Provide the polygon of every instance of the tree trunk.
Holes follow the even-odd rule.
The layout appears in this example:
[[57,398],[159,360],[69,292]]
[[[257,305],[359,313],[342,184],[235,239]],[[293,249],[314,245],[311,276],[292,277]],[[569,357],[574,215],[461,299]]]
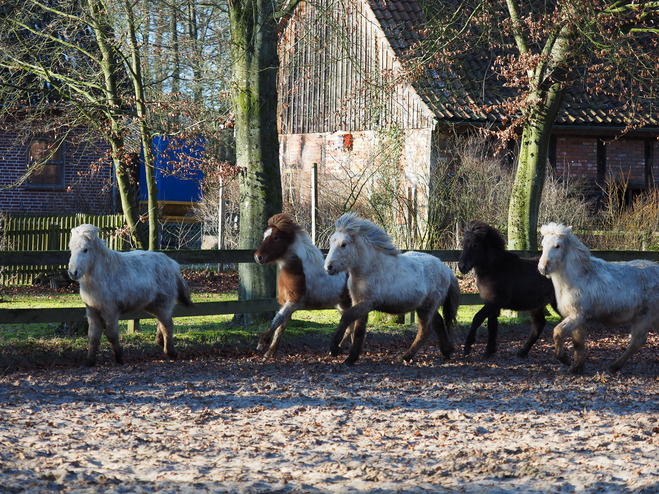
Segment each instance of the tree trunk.
[[108,137],[111,145],[115,174],[125,220],[130,230],[131,236],[137,248],[146,249],[147,242],[139,220],[139,207],[132,193],[131,184],[131,172],[130,165],[127,161],[123,137],[115,116],[111,113],[113,108],[121,108],[117,79],[118,68],[116,61],[116,54],[110,42],[111,36],[111,30],[107,13],[96,0],[89,0],[89,6],[93,21],[92,25],[102,57],[100,64],[104,75],[106,101],[109,111],[108,117],[111,127]]
[[130,76],[132,81],[139,124],[141,140],[144,158],[145,178],[148,196],[147,201],[149,225],[149,250],[154,251],[159,250],[159,223],[158,192],[155,174],[155,162],[152,147],[152,136],[148,121],[148,113],[145,100],[144,85],[141,68],[141,60],[136,31],[136,21],[131,2],[125,1],[128,36],[131,56],[130,61]]
[[[237,163],[240,169],[240,226],[239,249],[254,249],[259,246],[269,216],[282,211],[282,197],[279,161],[279,147],[277,125],[277,76],[279,63],[277,49],[277,26],[273,2],[265,0],[230,0],[231,45],[233,68],[233,103],[235,114],[235,139]],[[276,277],[274,268],[242,263],[239,267],[239,299],[244,300],[275,297],[276,292]],[[235,316],[234,323],[243,325],[249,324],[252,319],[249,314]],[[263,313],[262,317],[271,317]]]
[[[559,22],[549,34],[538,63],[535,68],[526,70],[532,90],[526,100],[530,104],[524,112],[524,121],[518,166],[511,194],[508,218],[508,248],[515,250],[537,250],[537,228],[539,209],[545,178],[549,144],[553,126],[568,85],[570,66],[570,40],[573,35],[570,22]],[[529,45],[523,34],[522,23],[519,8],[515,0],[506,0],[513,27],[513,32],[520,54],[526,56],[530,55]],[[559,14],[566,21],[569,17],[569,11]]]
[[529,110],[529,118],[523,129],[517,170],[510,199],[508,221],[508,248],[515,250],[537,250],[537,227],[540,204],[545,178],[549,144],[554,121],[561,105],[565,89],[559,89],[558,85],[554,85],[551,89],[544,94],[542,99]]

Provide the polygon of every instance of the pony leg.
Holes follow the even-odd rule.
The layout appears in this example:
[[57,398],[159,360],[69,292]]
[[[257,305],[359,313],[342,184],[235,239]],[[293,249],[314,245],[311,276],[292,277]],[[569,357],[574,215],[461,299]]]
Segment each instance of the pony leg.
[[555,327],[553,336],[555,344],[555,358],[565,365],[570,365],[570,359],[565,352],[564,343],[565,338],[584,324],[584,319],[580,316],[568,316]]
[[347,328],[341,341],[339,346],[342,348],[346,348],[351,346],[354,341],[354,329],[355,323],[353,323]]
[[257,347],[258,352],[269,346],[268,350],[265,355],[266,358],[272,358],[276,354],[280,340],[294,312],[304,305],[299,303],[286,302],[275,316],[269,327],[259,340]]
[[613,374],[619,371],[636,352],[647,342],[648,330],[646,326],[637,324],[632,326],[630,343],[625,351],[608,369],[609,373]]
[[[354,323],[347,327],[343,337],[339,345],[340,348],[349,348],[354,341]],[[351,307],[351,300],[345,301],[340,302],[338,309],[341,315],[343,315],[344,311]]]
[[83,367],[93,367],[96,363],[96,358],[102,335],[104,331],[104,322],[99,311],[88,306],[86,312],[89,326],[88,331],[88,352],[87,357],[83,362]]
[[500,310],[497,309],[495,313],[491,314],[488,318],[488,339],[487,343],[486,348],[483,355],[483,359],[487,359],[496,353],[497,349],[498,327],[498,318],[500,314]]
[[119,339],[118,318],[118,314],[110,320],[109,318],[106,323],[105,332],[106,336],[111,345],[112,350],[115,358],[116,363],[120,365],[124,364],[123,351]]
[[[288,314],[283,320],[276,328],[274,332],[274,336],[270,345],[268,349],[264,355],[265,358],[272,358],[276,355],[281,338],[287,326],[290,321],[292,314]],[[268,336],[264,334],[259,344],[265,346]],[[272,335],[272,330],[270,329],[267,331]],[[272,328],[275,323],[273,322]]]
[[[343,313],[332,342],[330,350],[331,357],[336,357],[341,353],[340,344],[343,339],[344,334],[347,328],[356,321],[362,319],[367,322],[368,315],[372,308],[370,304],[360,303],[350,308]],[[351,348],[351,355],[355,347],[362,343],[364,336],[361,337],[361,342],[358,342],[358,337],[357,330],[364,331],[366,323],[365,321],[362,328],[355,327],[354,332],[353,344]],[[361,349],[360,347],[357,351],[357,357]]]
[[434,314],[432,321],[433,328],[438,338],[440,351],[444,357],[444,358],[449,359],[454,351],[454,346],[449,337],[448,329],[442,316],[438,312]]
[[472,346],[475,342],[477,331],[486,318],[489,318],[492,314],[496,314],[499,309],[490,304],[486,303],[481,310],[478,311],[473,318],[470,330],[465,340],[463,352],[464,356],[470,355]]
[[529,337],[521,349],[517,352],[517,356],[523,358],[527,356],[530,350],[539,338],[544,329],[546,322],[544,311],[544,307],[531,310],[528,311],[532,322],[532,329]]
[[[435,311],[428,313],[424,311],[417,310],[417,315],[419,320],[417,336],[410,347],[398,360],[401,361],[407,361],[411,360],[428,338],[433,325],[432,318]],[[435,317],[441,317],[438,313]]]
[[348,356],[344,362],[347,365],[353,365],[358,359],[363,348],[365,337],[368,318],[368,312],[364,317],[360,318],[353,323],[353,342]]
[[574,330],[573,333],[574,360],[569,372],[576,375],[580,375],[584,373],[585,353],[585,345],[587,334],[585,326],[581,326]]
[[173,359],[177,358],[177,353],[174,346],[173,337],[173,320],[171,315],[166,317],[164,316],[158,316],[158,334],[162,335],[163,340],[162,344],[164,352],[167,356]]

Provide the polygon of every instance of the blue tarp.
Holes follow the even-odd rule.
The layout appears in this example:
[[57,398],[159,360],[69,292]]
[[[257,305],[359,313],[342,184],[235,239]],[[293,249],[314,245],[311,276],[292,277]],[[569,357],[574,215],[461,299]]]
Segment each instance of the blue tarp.
[[[158,191],[158,201],[199,202],[202,196],[202,189],[203,173],[200,167],[204,151],[204,141],[203,137],[193,140],[182,140],[166,136],[154,136],[153,141],[153,150],[155,162],[155,172]],[[148,197],[146,185],[146,177],[144,161],[142,158],[140,169],[140,201],[146,201]]]

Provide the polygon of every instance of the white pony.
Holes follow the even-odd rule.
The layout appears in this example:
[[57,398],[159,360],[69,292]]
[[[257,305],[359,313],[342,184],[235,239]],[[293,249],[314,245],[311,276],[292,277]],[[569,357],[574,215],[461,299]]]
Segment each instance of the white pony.
[[438,311],[439,305],[443,306],[444,317],[450,329],[455,322],[459,303],[460,289],[456,278],[452,271],[437,258],[428,254],[413,252],[400,253],[394,246],[390,237],[377,225],[352,213],[346,213],[335,222],[336,231],[330,239],[330,248],[324,266],[328,274],[349,272],[348,287],[353,304],[342,316],[334,337],[331,349],[332,357],[340,354],[340,346],[345,330],[354,322],[353,343],[345,363],[351,366],[357,360],[362,349],[369,312],[373,310],[396,314],[404,313],[416,310],[419,320],[417,337],[409,349],[402,355],[401,360],[411,360],[434,328],[439,340],[440,350],[447,359],[454,349],[448,335],[447,327]]
[[625,364],[645,343],[649,328],[659,332],[659,265],[651,261],[609,262],[591,256],[590,252],[571,232],[571,228],[559,224],[551,223],[541,227],[543,252],[538,265],[539,272],[551,278],[556,294],[558,310],[564,319],[554,330],[555,354],[558,360],[567,365],[571,363],[564,350],[564,339],[573,332],[574,360],[570,373],[583,374],[585,357],[586,325],[591,322],[597,322],[609,326],[631,324],[631,339],[626,351],[609,368],[610,374],[619,371]]
[[163,347],[166,354],[172,358],[176,357],[173,341],[173,325],[172,314],[176,302],[187,308],[193,307],[188,287],[180,272],[178,263],[161,252],[143,251],[119,252],[110,250],[98,236],[99,228],[90,224],[84,224],[72,229],[70,244],[71,255],[68,272],[71,279],[79,281],[81,297],[85,304],[89,324],[88,337],[88,354],[83,366],[93,367],[103,331],[111,345],[117,363],[123,364],[123,352],[119,342],[118,321],[119,315],[144,309],[158,319],[156,342]]

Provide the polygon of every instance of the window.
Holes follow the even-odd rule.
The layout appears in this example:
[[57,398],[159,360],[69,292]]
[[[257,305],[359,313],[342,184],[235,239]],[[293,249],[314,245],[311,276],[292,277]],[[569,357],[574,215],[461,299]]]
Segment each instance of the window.
[[35,139],[30,142],[28,149],[28,166],[31,172],[26,183],[30,186],[55,188],[64,186],[64,170],[65,158],[64,145],[54,140],[46,139]]

